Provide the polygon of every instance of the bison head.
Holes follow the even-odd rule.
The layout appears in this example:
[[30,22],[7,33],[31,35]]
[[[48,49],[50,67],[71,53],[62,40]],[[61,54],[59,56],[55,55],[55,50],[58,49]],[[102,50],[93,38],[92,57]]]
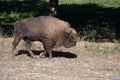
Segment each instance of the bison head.
[[64,36],[63,46],[67,48],[69,48],[75,46],[77,41],[77,31],[76,33],[75,29],[71,28],[67,28],[65,31]]

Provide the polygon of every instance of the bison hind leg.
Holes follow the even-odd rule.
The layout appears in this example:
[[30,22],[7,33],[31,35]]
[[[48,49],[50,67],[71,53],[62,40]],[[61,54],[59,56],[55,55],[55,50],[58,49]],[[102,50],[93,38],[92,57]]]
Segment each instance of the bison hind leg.
[[16,48],[18,44],[22,38],[20,37],[15,36],[14,40],[12,44],[12,53],[13,53],[12,57],[14,57],[17,53]]

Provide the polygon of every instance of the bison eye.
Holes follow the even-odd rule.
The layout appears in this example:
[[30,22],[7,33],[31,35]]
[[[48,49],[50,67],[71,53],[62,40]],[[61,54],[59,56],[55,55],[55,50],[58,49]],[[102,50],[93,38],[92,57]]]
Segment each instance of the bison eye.
[[74,37],[70,37],[70,39],[74,39]]

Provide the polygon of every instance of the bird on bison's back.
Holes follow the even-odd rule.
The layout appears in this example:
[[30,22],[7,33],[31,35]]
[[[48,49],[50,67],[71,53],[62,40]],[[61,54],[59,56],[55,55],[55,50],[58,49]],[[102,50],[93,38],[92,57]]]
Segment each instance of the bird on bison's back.
[[41,58],[43,55],[44,57],[46,53],[49,53],[49,57],[51,60],[52,56],[52,49],[55,48],[62,46],[67,47],[65,48],[69,48],[75,46],[77,41],[77,33],[75,29],[71,27],[69,23],[64,21],[57,18],[56,18],[49,16],[42,16],[38,17],[32,18],[27,18],[16,21],[14,25],[14,40],[12,44],[12,48],[13,56],[15,56],[16,52],[16,47],[21,40],[22,39],[24,40],[26,48],[30,54],[32,58],[36,58],[31,50],[32,41],[38,41],[42,42],[44,47],[45,51],[40,54]]

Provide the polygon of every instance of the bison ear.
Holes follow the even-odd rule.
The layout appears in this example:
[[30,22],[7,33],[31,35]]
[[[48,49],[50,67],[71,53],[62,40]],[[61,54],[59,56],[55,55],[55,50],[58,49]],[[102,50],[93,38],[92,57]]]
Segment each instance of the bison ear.
[[67,37],[71,34],[72,28],[67,28],[65,31],[65,37]]

